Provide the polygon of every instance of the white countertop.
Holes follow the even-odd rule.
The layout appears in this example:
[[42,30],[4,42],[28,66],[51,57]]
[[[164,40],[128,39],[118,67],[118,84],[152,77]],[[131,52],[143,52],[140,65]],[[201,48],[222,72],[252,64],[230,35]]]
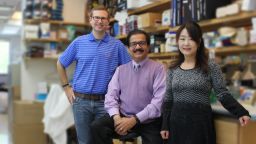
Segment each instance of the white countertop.
[[[214,112],[219,113],[226,114],[230,113],[219,103],[215,103],[217,104],[211,104],[211,106]],[[244,108],[248,110],[250,115],[251,115],[251,120],[256,121],[256,107],[251,105],[243,104],[241,105],[245,107]]]

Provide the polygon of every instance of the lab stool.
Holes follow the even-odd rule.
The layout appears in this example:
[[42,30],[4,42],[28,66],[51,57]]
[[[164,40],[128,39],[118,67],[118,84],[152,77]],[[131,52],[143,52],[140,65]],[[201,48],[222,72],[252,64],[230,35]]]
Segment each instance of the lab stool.
[[133,144],[137,144],[137,138],[139,135],[138,134],[134,132],[129,132],[131,133],[126,134],[128,135],[120,136],[119,139],[122,143],[122,144],[126,144],[126,142],[132,142]]

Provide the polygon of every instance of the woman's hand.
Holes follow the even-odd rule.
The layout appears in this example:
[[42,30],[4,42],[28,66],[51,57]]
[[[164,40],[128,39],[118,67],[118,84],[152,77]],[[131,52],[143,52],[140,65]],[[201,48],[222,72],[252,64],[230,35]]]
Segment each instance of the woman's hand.
[[163,140],[164,138],[164,140],[169,138],[169,131],[164,130],[163,129],[160,133],[162,137]]
[[250,120],[250,117],[245,115],[246,116],[241,116],[239,119],[241,126],[244,126],[248,124]]

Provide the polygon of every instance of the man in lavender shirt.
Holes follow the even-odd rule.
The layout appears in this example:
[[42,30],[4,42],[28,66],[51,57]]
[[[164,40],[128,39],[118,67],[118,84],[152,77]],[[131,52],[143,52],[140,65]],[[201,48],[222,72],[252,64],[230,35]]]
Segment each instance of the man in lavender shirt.
[[134,30],[128,34],[127,39],[129,50],[133,60],[128,63],[118,67],[108,86],[108,91],[105,97],[105,108],[108,113],[100,119],[94,121],[91,125],[94,141],[98,144],[112,144],[112,138],[126,135],[131,132],[134,132],[141,136],[143,144],[162,144],[162,139],[160,135],[161,125],[161,108],[166,87],[165,82],[166,76],[164,66],[152,60],[147,57],[149,50],[150,39],[148,34],[141,30]]

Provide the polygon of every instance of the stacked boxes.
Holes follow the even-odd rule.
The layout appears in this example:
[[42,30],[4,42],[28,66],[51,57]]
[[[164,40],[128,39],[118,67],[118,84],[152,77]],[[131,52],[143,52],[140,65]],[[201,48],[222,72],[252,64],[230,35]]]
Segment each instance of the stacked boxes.
[[13,113],[12,134],[13,142],[15,144],[46,144],[46,136],[43,131],[44,127],[42,121],[44,113],[43,110],[43,106],[44,104],[39,102],[25,101],[14,101],[13,108]]
[[155,27],[159,25],[161,25],[162,18],[162,14],[161,13],[157,13],[147,12],[149,13],[142,14],[138,16],[138,28],[146,28]]

